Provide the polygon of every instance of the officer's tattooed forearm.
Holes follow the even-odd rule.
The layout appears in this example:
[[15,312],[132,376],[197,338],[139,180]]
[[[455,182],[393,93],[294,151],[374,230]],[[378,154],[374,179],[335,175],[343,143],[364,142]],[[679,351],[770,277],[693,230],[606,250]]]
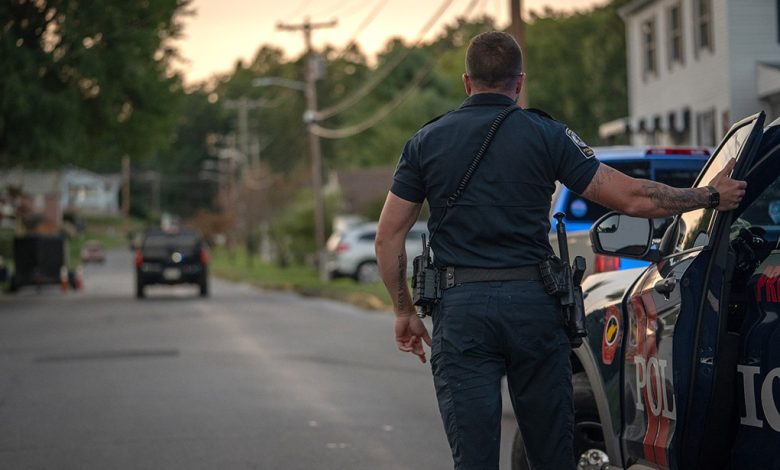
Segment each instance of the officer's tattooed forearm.
[[407,258],[404,252],[398,255],[398,276],[397,299],[397,304],[399,312],[405,310],[405,301],[406,293],[405,289],[406,283],[406,270]]
[[684,189],[671,187],[654,181],[642,181],[642,186],[643,195],[654,202],[658,208],[676,213],[681,213],[696,209],[707,207],[709,203],[709,191],[703,191],[699,188],[694,189],[688,188]]
[[[582,196],[617,210],[622,210],[632,215],[651,217],[661,217],[685,212],[696,209],[707,207],[709,203],[709,192],[703,188],[675,188],[658,182],[642,179],[638,180],[637,190],[626,193],[620,201],[616,200],[615,189],[616,179],[619,175],[618,171],[606,165],[601,164]],[[637,201],[638,197],[651,204],[630,204],[629,200]]]

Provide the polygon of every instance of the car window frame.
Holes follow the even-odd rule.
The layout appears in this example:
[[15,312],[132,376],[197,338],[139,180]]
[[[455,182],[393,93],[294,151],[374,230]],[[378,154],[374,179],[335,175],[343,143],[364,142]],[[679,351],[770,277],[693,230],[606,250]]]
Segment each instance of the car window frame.
[[[747,117],[735,123],[721,140],[691,187],[696,188],[700,187],[707,172],[725,145],[737,131],[747,126],[753,126],[743,146],[739,149],[737,163],[731,176],[738,179],[744,175],[752,165],[745,165],[743,152],[747,149],[752,151],[758,148],[755,139],[760,137],[763,133],[762,127],[765,114],[761,112]],[[680,225],[683,214],[678,214],[669,229],[674,231],[673,237],[671,241],[674,245],[668,254],[664,258],[700,251],[711,248],[716,238],[717,227],[724,214],[711,209],[702,209],[715,211],[709,223],[708,232],[708,242],[702,245],[695,245],[689,248],[680,250],[678,241],[680,237]],[[726,213],[730,218],[731,212]]]

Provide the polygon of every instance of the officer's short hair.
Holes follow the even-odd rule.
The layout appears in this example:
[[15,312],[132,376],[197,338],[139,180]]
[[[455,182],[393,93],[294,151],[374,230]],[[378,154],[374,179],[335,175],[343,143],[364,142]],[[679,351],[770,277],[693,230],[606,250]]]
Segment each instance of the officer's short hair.
[[465,63],[466,67],[466,73],[477,86],[491,88],[508,88],[516,77],[522,73],[523,69],[522,53],[520,47],[512,36],[503,32],[493,31],[479,34],[472,39],[467,50]]

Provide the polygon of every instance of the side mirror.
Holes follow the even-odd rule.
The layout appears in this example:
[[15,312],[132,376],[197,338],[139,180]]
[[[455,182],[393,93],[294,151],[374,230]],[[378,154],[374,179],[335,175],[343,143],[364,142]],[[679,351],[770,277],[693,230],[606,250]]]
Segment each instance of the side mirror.
[[657,252],[651,252],[654,227],[652,220],[633,217],[615,212],[610,212],[596,221],[590,230],[590,237],[594,253],[602,254],[610,256],[622,257],[652,261],[656,261],[659,257]]

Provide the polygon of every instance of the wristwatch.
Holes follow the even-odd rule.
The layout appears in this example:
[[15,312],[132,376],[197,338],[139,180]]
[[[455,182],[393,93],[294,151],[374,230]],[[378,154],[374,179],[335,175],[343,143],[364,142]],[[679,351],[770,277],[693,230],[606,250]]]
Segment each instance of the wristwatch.
[[705,186],[709,192],[709,201],[708,208],[716,208],[720,203],[720,195],[718,191],[712,186]]

